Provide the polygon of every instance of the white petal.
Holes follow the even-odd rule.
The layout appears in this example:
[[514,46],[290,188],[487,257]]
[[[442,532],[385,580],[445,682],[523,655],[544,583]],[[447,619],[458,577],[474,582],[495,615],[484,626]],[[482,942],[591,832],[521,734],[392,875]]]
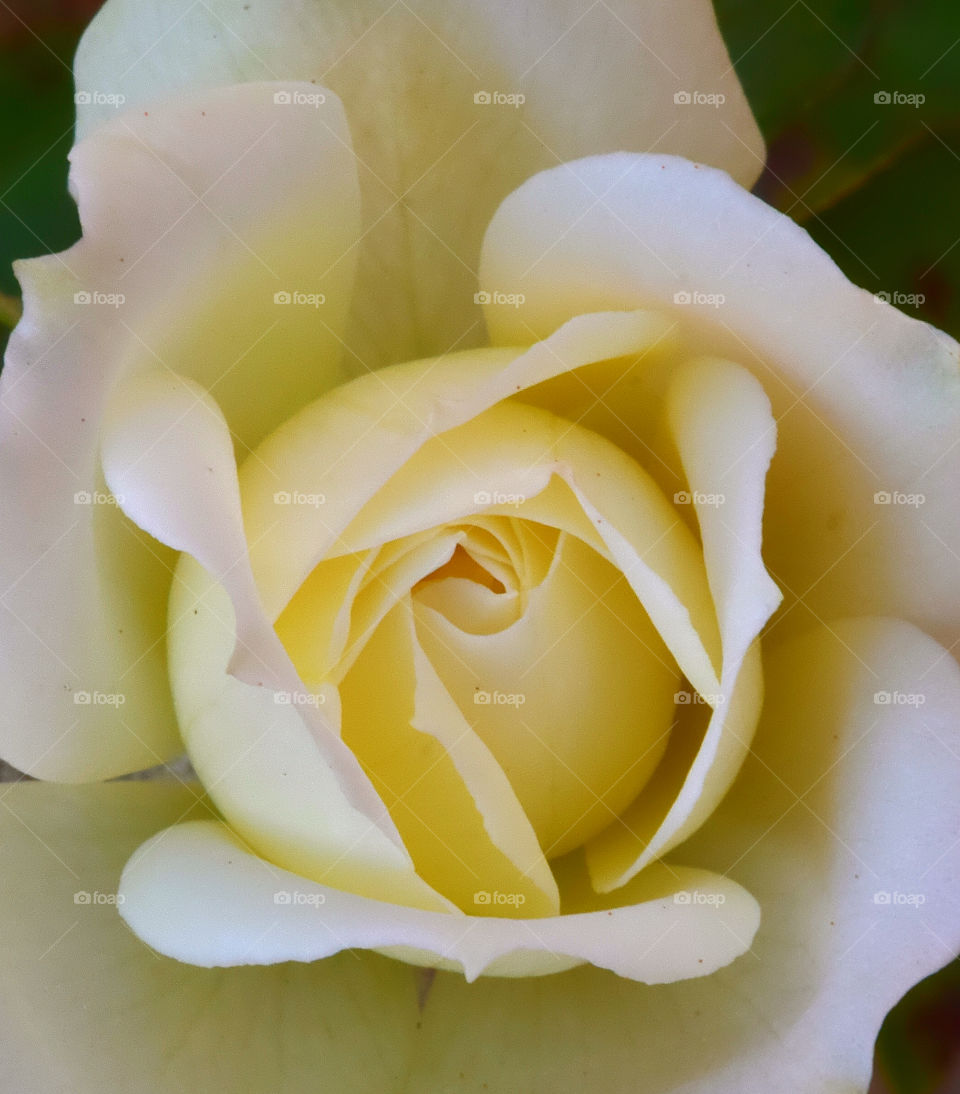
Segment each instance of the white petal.
[[[720,809],[683,850],[683,857],[737,877],[758,899],[764,916],[750,954],[707,978],[657,988],[639,987],[589,969],[522,985],[486,981],[469,988],[453,976],[438,975],[423,1020],[425,1039],[410,1081],[417,1090],[548,1089],[573,1094],[590,1088],[616,1094],[737,1094],[865,1092],[869,1083],[875,1038],[885,1014],[912,984],[952,959],[959,949],[960,806],[957,713],[960,708],[960,672],[948,654],[911,627],[888,619],[837,623],[783,647],[766,667],[770,694],[751,757]],[[925,695],[924,705],[874,705],[873,694],[879,690]],[[894,903],[893,893],[925,895],[925,903]],[[875,904],[876,893],[891,894],[891,904]]]
[[[308,289],[358,234],[358,193],[342,111],[332,94],[322,110],[286,110],[272,102],[275,91],[303,91],[298,85],[246,85],[189,96],[117,118],[74,149],[71,184],[79,200],[83,237],[69,252],[17,264],[25,295],[25,315],[10,341],[0,390],[0,520],[6,532],[0,574],[4,595],[2,657],[6,695],[0,751],[18,767],[48,778],[96,779],[155,764],[179,751],[163,664],[163,625],[172,553],[142,534],[109,502],[98,469],[99,418],[114,384],[128,369],[145,364],[177,370],[213,388],[242,447],[333,382],[340,352],[336,337],[346,314],[351,279],[348,260],[322,280],[327,299],[322,320],[311,307],[273,305],[277,289]],[[123,697],[125,703],[75,705],[79,693]],[[93,495],[94,504],[75,504],[76,494]]]
[[[601,891],[609,891],[686,839],[709,817],[733,781],[748,750],[760,712],[763,690],[758,634],[780,602],[781,595],[765,569],[761,553],[761,535],[765,496],[764,482],[776,442],[776,428],[766,396],[757,380],[739,366],[713,359],[698,359],[679,368],[667,393],[667,414],[689,485],[685,504],[695,504],[708,576],[717,612],[723,648],[720,696],[694,759],[685,767],[689,751],[676,742],[651,794],[640,798],[622,819],[596,838],[586,850],[592,878]],[[668,786],[674,789],[675,797],[667,799]]]
[[[850,284],[803,230],[716,170],[669,157],[619,154],[588,159],[544,173],[529,181],[504,202],[488,229],[483,258],[483,286],[525,296],[523,308],[487,307],[488,327],[499,345],[545,336],[583,310],[642,307],[670,308],[692,352],[736,360],[756,373],[771,399],[778,424],[778,454],[771,467],[766,514],[768,567],[794,604],[801,598],[816,618],[867,610],[909,618],[950,643],[955,635],[960,594],[960,508],[956,504],[960,467],[960,374],[956,342],[932,328],[909,318]],[[924,495],[922,504],[874,505],[876,492]],[[781,626],[808,626],[812,615],[798,609]]]
[[[235,621],[227,618],[223,603],[201,616],[185,593],[173,606],[181,625],[171,632],[172,663],[198,655],[220,685],[205,692],[192,687],[178,706],[185,738],[195,744],[208,789],[240,832],[279,861],[291,862],[378,895],[388,890],[432,907],[445,902],[421,882],[381,801],[353,754],[330,726],[323,707],[297,701],[309,697],[283,647],[261,608],[246,549],[235,463],[226,425],[211,397],[195,384],[173,375],[147,370],[120,384],[105,419],[102,460],[107,479],[127,514],[168,545],[191,555],[227,592]],[[235,646],[242,648],[260,678],[239,682],[228,676],[228,664]],[[203,596],[202,580],[188,571],[183,584]],[[212,705],[191,711],[183,703],[198,699]],[[275,704],[279,694],[295,705],[289,711]],[[299,765],[292,781],[287,776],[286,763]]]
[[369,1094],[390,1089],[409,1064],[418,1016],[415,982],[409,967],[369,954],[347,954],[309,965],[216,970],[195,968],[152,952],[123,924],[114,901],[123,864],[139,843],[179,819],[207,814],[196,802],[196,788],[142,782],[71,788],[34,783],[4,788],[0,811],[0,960],[3,970],[0,998],[5,1088],[23,1094],[101,1094],[104,1090],[157,1094],[180,1094],[185,1090],[250,1090],[297,1094],[318,1083],[344,1094]]
[[[179,89],[278,79],[312,81],[331,87],[345,103],[360,162],[368,233],[359,249],[361,282],[350,345],[361,367],[370,367],[483,342],[475,276],[484,229],[498,202],[532,173],[562,161],[597,152],[658,149],[726,167],[749,186],[763,168],[763,144],[726,52],[709,0],[675,0],[669,6],[620,0],[554,0],[550,3],[414,0],[408,3],[288,0],[208,0],[109,0],[83,37],[76,61],[77,88],[95,94],[79,108],[79,131],[86,134],[116,111],[108,96],[120,94],[132,108]],[[714,93],[726,97],[720,107],[675,102],[679,91]],[[480,92],[525,95],[522,105],[474,102]]]
[[[541,919],[458,917],[389,905],[317,885],[294,875],[269,872],[219,824],[199,820],[170,828],[142,846],[119,884],[125,899],[120,911],[134,931],[154,948],[185,961],[206,966],[315,960],[346,948],[400,948],[451,963],[472,980],[488,970],[497,975],[550,973],[585,960],[649,984],[699,975],[727,964],[748,948],[759,921],[757,905],[737,884],[701,870],[661,868],[631,894],[638,902],[627,906]],[[713,900],[687,904],[674,901],[675,892],[697,890]]]

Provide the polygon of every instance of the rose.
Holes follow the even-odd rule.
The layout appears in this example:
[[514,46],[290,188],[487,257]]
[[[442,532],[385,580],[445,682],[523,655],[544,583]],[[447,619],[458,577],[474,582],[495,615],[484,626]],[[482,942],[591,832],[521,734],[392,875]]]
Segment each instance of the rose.
[[[854,347],[868,325],[858,310],[859,295],[845,283],[805,239],[718,176],[673,160],[623,159],[588,161],[558,175],[539,176],[502,208],[488,235],[482,283],[491,294],[504,291],[525,303],[513,320],[492,311],[487,316],[494,338],[498,343],[529,345],[537,338],[551,338],[546,348],[505,356],[519,361],[514,373],[534,365],[569,371],[573,346],[581,349],[591,392],[586,406],[575,408],[583,386],[540,377],[539,401],[574,414],[603,397],[587,424],[610,433],[609,389],[624,370],[609,372],[591,363],[598,357],[621,358],[626,339],[629,354],[643,349],[648,357],[648,389],[622,396],[610,408],[611,418],[630,410],[629,424],[675,475],[681,470],[690,496],[731,498],[731,509],[706,503],[697,507],[717,605],[736,600],[735,593],[750,598],[764,588],[763,572],[757,568],[759,484],[765,461],[762,445],[770,443],[770,423],[743,366],[688,363],[706,349],[714,351],[726,344],[762,355],[755,367],[772,395],[784,406],[778,386],[797,375],[817,379],[825,388],[823,402],[812,402],[810,419],[781,423],[780,502],[774,489],[768,506],[768,539],[773,528],[774,566],[794,595],[803,593],[804,604],[795,598],[775,628],[783,633],[807,605],[821,614],[843,596],[842,608],[894,609],[926,623],[936,622],[939,607],[932,590],[900,588],[890,580],[900,559],[914,558],[930,548],[914,514],[885,527],[877,560],[881,565],[870,571],[861,557],[859,576],[849,564],[823,599],[816,599],[807,592],[804,568],[818,566],[817,548],[825,555],[837,549],[825,543],[828,518],[837,523],[837,511],[824,509],[824,499],[805,496],[793,479],[798,459],[808,463],[839,423],[847,444],[882,437],[883,448],[872,444],[869,456],[896,470],[906,488],[912,471],[923,469],[941,442],[945,446],[955,414],[955,375],[946,342],[942,348],[924,329],[883,311],[883,328],[861,357],[844,345],[843,370],[833,364],[822,376],[824,346],[847,341]],[[875,923],[875,904],[867,914],[844,861],[829,855],[821,833],[835,832],[872,871],[882,870],[883,889],[917,892],[907,884],[920,856],[932,861],[949,846],[949,839],[933,850],[943,833],[949,832],[947,773],[934,743],[923,748],[948,727],[950,699],[956,695],[955,677],[942,659],[942,652],[906,628],[867,622],[831,623],[832,632],[798,634],[774,646],[766,674],[770,697],[764,725],[756,742],[756,758],[695,841],[684,845],[683,860],[721,869],[736,863],[733,871],[760,900],[766,920],[774,922],[765,938],[762,930],[756,944],[764,958],[758,973],[745,957],[728,971],[671,989],[675,1007],[689,1008],[688,1014],[706,1005],[714,1017],[702,1054],[691,1063],[677,1061],[674,1053],[648,1052],[642,1062],[631,1058],[631,1066],[646,1067],[647,1085],[681,1084],[699,1069],[713,1068],[704,1081],[709,1089],[769,1089],[773,1074],[782,1075],[786,1060],[796,1085],[818,1079],[796,1071],[808,1058],[811,1043],[833,1045],[833,1073],[856,1081],[869,1061],[866,1045],[884,1008],[884,996],[869,1001],[874,1010],[853,1010],[843,990],[864,991],[864,974],[837,973],[832,963],[839,954],[856,953],[865,928],[879,936],[862,958],[890,1002],[899,985],[891,966],[875,968],[878,954],[909,949],[911,957],[899,974],[901,987],[915,974],[918,962],[931,966],[945,956],[914,924],[888,918]],[[183,547],[188,540],[208,569],[219,572],[236,597],[238,625],[250,635],[253,653],[272,652],[270,633],[258,626],[249,582],[235,577],[236,562],[246,552],[229,505],[229,487],[234,471],[223,427],[210,400],[178,378],[151,375],[145,368],[110,392],[110,414],[98,432],[105,470],[116,495],[123,494],[129,513],[144,526]],[[270,880],[270,897],[278,890],[277,878],[264,873],[264,861],[232,846],[220,861],[205,840],[212,828],[175,828],[152,845],[127,874],[128,894],[140,901],[139,928],[164,931],[177,947],[205,947],[204,960],[264,960],[277,956],[316,956],[319,949],[335,948],[330,928],[340,930],[347,921],[318,918],[315,906],[296,909],[299,918],[276,921],[275,907],[270,922],[257,920],[261,880]],[[578,1023],[585,1002],[595,1014],[611,1004],[628,1012],[660,1041],[675,1033],[646,1010],[656,1005],[649,992],[631,994],[607,979],[574,979],[538,988],[514,987],[509,1008],[498,1003],[504,992],[463,995],[457,981],[441,983],[441,990],[457,995],[455,1007],[431,1006],[432,1022],[442,1021],[445,1008],[458,1025],[487,1036],[496,1029],[499,1014],[508,1012],[516,1023],[516,1003],[551,1016],[548,1025],[560,1030],[560,1008],[577,998]],[[691,957],[690,918],[677,918],[685,910],[697,910],[697,945],[715,942],[717,914],[725,906],[703,900],[678,900],[682,895],[721,896],[700,886],[676,889],[668,909],[662,900],[636,906],[641,917],[655,911],[667,934],[685,932],[669,973],[676,975],[676,957]],[[876,392],[872,411],[878,415],[885,410],[878,390],[880,376],[893,386],[893,349],[912,363],[911,387],[884,391],[901,416],[897,444],[845,396],[844,380],[858,379],[858,368],[873,380],[868,390]],[[452,413],[458,399],[471,421],[483,422],[476,389],[484,379],[502,377],[506,358],[488,354],[454,359],[456,387],[447,398],[434,405],[435,389],[421,395],[430,411]],[[623,225],[626,224],[649,246],[677,259],[678,269],[701,270],[699,287],[691,287],[714,300],[723,297],[726,316],[711,317],[705,310],[724,311],[706,302],[700,313],[689,283],[662,277],[652,257],[647,263],[636,239],[624,247]],[[835,459],[827,500],[859,532],[872,530],[863,520],[859,493],[848,466]],[[955,466],[938,466],[925,515],[932,530],[950,543],[955,541],[945,489],[955,480]],[[690,350],[684,354],[641,340],[657,332],[657,316],[585,314],[613,308],[633,313],[639,303],[665,316],[667,325],[679,318]],[[923,722],[901,710],[878,711],[863,702],[868,690],[871,697],[881,682],[891,693],[918,694],[920,676],[929,699]],[[795,345],[793,315],[782,310],[781,262],[791,269],[790,289],[797,295],[796,314],[831,319],[819,343],[802,327],[807,344]],[[513,1084],[522,1069],[541,1077],[562,1073],[565,1057],[549,1037],[548,1048],[555,1058],[537,1059],[537,1046],[524,1042],[524,1059],[512,1058]],[[737,444],[737,484],[720,492],[708,480],[720,469],[710,445]],[[43,331],[31,342],[31,314],[12,357],[13,383],[23,389],[37,342],[43,344]],[[740,645],[748,644],[763,615],[761,598],[752,614],[741,601],[725,618]],[[731,999],[762,1000],[776,1037],[757,1046],[751,1009],[746,1013],[730,1006]],[[753,247],[751,256],[755,268],[763,253],[768,263],[739,283],[727,270],[731,239],[740,251]],[[677,438],[686,445],[681,467],[657,433],[655,410],[666,408]],[[940,909],[931,909],[923,930],[946,936],[949,922],[942,895],[948,882],[937,881],[925,895],[941,893]],[[615,1046],[617,1025],[590,1023],[592,1055],[588,1066],[599,1075],[597,1042]],[[448,1060],[455,1076],[458,1051],[452,1034],[438,1039],[436,1052],[447,1054],[427,1065],[443,1075]],[[710,271],[710,252],[703,244],[722,222],[729,233],[717,266]],[[905,808],[916,808],[914,799],[923,797],[923,830],[905,835],[900,830]],[[111,566],[110,540],[103,531],[130,536],[130,525],[100,525],[101,567]],[[662,221],[677,201],[677,222],[684,225],[661,249]],[[554,254],[534,265],[534,276],[516,276],[510,262],[521,262],[521,275],[547,240]],[[402,409],[418,389],[393,391],[384,407],[398,409],[398,423],[403,424]],[[792,551],[785,513],[802,525],[807,538]],[[218,133],[225,117],[225,97],[210,96],[207,114],[218,122]],[[164,355],[183,361],[191,342],[163,341]],[[359,388],[344,388],[317,406],[349,404]],[[31,829],[43,828],[43,799],[36,796],[29,815]],[[103,763],[104,741],[95,749],[76,747],[87,764]],[[607,183],[601,208],[582,216],[595,196],[596,180]],[[249,194],[236,194],[227,210],[215,204],[213,213],[234,212],[249,202]],[[255,89],[242,99],[244,117],[256,120]],[[167,133],[189,131],[185,117],[169,116]],[[321,507],[295,513],[297,526],[317,515],[330,519]],[[139,332],[150,321],[143,313],[128,313],[127,323]],[[896,771],[900,781],[912,780],[894,796],[885,772]],[[753,587],[735,569],[745,560],[753,560]],[[361,910],[368,917],[368,906],[342,900],[340,916]],[[540,951],[549,950],[549,941],[563,953],[562,943],[525,935]],[[382,373],[381,382],[411,380],[410,371]],[[394,908],[390,917],[416,935],[419,929]],[[593,929],[589,945],[609,949],[610,939]],[[726,882],[741,911],[750,911],[741,890]],[[671,954],[663,938],[655,939],[655,960]],[[933,829],[927,811],[931,802],[944,807]],[[664,400],[654,380],[671,378],[671,390]],[[180,811],[177,804],[156,810],[172,822]],[[131,228],[143,221],[138,191],[132,188],[139,216],[130,218]],[[326,162],[324,175],[336,192],[338,178]],[[122,476],[136,487],[130,496],[115,483]],[[711,395],[722,403],[704,415],[703,402]],[[113,151],[115,131],[94,152]],[[628,920],[635,934],[640,923],[645,934],[651,924],[643,919]],[[104,203],[114,216],[110,229],[117,230],[116,201]],[[546,214],[563,223],[564,231],[539,219]],[[813,416],[827,417],[824,430],[814,431]],[[219,652],[207,642],[198,648],[207,658]],[[860,889],[878,890],[877,881],[866,876]],[[892,749],[910,746],[907,765]],[[611,929],[623,928],[623,911],[614,915]],[[376,990],[386,995],[391,990],[385,974]],[[206,973],[207,995],[220,974]],[[124,902],[125,915],[136,916],[133,899]],[[770,300],[775,305],[767,316],[757,305]],[[34,607],[28,620],[37,624],[43,614]],[[672,301],[677,293],[689,292],[688,303]],[[722,521],[732,513],[734,536]],[[792,984],[790,998],[783,1000],[783,984]],[[106,344],[115,348],[116,336],[107,332]],[[773,486],[777,486],[778,463],[773,464]],[[836,664],[838,647],[848,662]],[[656,348],[667,350],[657,366]],[[233,413],[248,409],[237,399]],[[303,338],[312,328],[292,329]],[[480,926],[481,942],[491,920]],[[29,403],[19,402],[12,406],[22,412]],[[869,688],[863,687],[863,674],[870,675]],[[600,961],[611,961],[610,952],[601,953]],[[232,333],[216,328],[218,339]],[[826,929],[829,916],[834,916],[833,930]],[[844,548],[851,547],[851,538],[840,540]],[[222,554],[239,547],[225,562]],[[269,407],[258,407],[268,421]],[[385,455],[380,448],[366,459]],[[729,425],[735,411],[737,431]],[[134,130],[135,138],[144,139],[144,132]],[[940,568],[941,581],[951,577]],[[182,259],[184,250],[170,247]],[[337,490],[322,495],[336,499]]]

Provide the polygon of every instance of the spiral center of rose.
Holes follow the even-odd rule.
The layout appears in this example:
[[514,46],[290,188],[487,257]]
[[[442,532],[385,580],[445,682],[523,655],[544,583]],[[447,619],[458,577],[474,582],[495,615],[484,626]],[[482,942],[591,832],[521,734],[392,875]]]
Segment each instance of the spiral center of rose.
[[622,571],[572,531],[522,516],[525,498],[480,489],[475,513],[320,562],[277,620],[277,629],[303,680],[313,689],[333,684],[340,700],[341,733],[383,798],[415,859],[461,855],[434,831],[419,805],[443,800],[449,768],[437,759],[434,737],[443,736],[450,756],[467,736],[498,765],[523,810],[547,859],[564,855],[613,823],[649,781],[667,746],[679,677],[676,665]]

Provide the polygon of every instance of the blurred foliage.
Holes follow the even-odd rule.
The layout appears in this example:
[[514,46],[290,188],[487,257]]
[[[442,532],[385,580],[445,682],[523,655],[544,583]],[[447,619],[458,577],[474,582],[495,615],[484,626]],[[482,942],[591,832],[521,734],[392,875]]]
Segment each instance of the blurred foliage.
[[[902,294],[903,308],[960,335],[960,4],[951,0],[715,0],[722,31],[769,148],[768,165],[756,192],[805,226],[853,281],[877,293]],[[70,63],[82,27],[100,4],[95,0],[5,0],[0,6],[0,109],[4,145],[0,165],[0,294],[18,293],[9,263],[15,258],[65,249],[80,234],[76,211],[66,191],[67,156],[72,136],[73,107]],[[911,991],[890,1014],[878,1039],[875,1091],[908,1094],[960,1093],[960,962],[955,962]],[[17,299],[0,295],[0,337],[17,315]],[[909,296],[924,298],[919,307],[908,304]]]
[[960,4],[951,0],[716,0],[719,20],[733,60],[768,144],[768,166],[756,192],[806,227],[853,281],[875,292],[889,293],[903,310],[960,335],[960,221],[956,196],[960,189]]
[[9,264],[16,258],[63,250],[78,238],[79,226],[75,206],[66,191],[67,167],[66,156],[72,142],[74,108],[71,63],[80,31],[99,3],[24,1],[0,6],[0,100],[2,117],[3,151],[0,161],[0,292],[10,294],[20,291]]

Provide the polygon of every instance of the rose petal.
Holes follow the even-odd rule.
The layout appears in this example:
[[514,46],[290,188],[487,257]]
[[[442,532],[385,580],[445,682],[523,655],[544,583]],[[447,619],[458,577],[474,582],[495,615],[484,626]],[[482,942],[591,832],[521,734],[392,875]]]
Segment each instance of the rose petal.
[[[656,793],[641,797],[618,824],[596,837],[586,851],[593,881],[601,891],[609,891],[687,838],[709,817],[733,781],[750,746],[763,696],[758,634],[782,599],[765,568],[761,554],[761,529],[764,506],[764,482],[776,442],[776,428],[768,400],[756,379],[738,365],[713,359],[699,359],[679,368],[667,393],[667,413],[686,474],[700,529],[708,578],[717,609],[723,649],[720,701],[689,770],[669,762]],[[675,797],[668,800],[666,788],[683,772]]]
[[[766,561],[793,605],[802,602],[810,611],[790,611],[778,628],[795,629],[840,612],[876,611],[910,619],[951,643],[955,634],[960,593],[960,508],[955,504],[960,471],[960,374],[956,342],[925,324],[910,319],[850,284],[802,229],[715,170],[669,157],[619,154],[588,159],[537,175],[507,199],[493,219],[484,244],[483,287],[525,296],[522,308],[487,307],[488,327],[498,345],[548,335],[575,314],[600,308],[668,307],[684,328],[691,351],[738,361],[757,374],[772,401],[780,443],[768,486]],[[874,505],[876,492],[924,495],[922,503]]]
[[[645,1090],[668,1094],[766,1094],[775,1089],[798,1094],[867,1090],[876,1034],[887,1011],[913,983],[949,960],[960,947],[958,892],[960,811],[957,712],[960,707],[960,671],[944,650],[909,626],[889,619],[835,623],[782,647],[765,667],[770,691],[753,756],[716,814],[683,850],[684,859],[732,873],[757,896],[764,918],[749,955],[707,978],[657,988],[639,987],[589,969],[561,977],[509,984],[488,980],[468,988],[458,977],[438,973],[423,1020],[425,1038],[409,1083],[418,1090],[546,1089],[572,1093],[590,1089],[622,1094]],[[923,706],[873,704],[875,691],[924,694]],[[892,903],[895,893],[926,895],[923,905]],[[891,895],[890,905],[873,903],[877,892]]]
[[105,1090],[175,1094],[188,1090],[253,1090],[297,1094],[318,1081],[343,1094],[367,1094],[390,1089],[407,1067],[416,1034],[417,998],[411,969],[371,954],[348,954],[315,964],[223,970],[198,969],[154,953],[126,928],[113,901],[123,864],[139,843],[179,819],[206,815],[192,787],[140,782],[71,788],[39,784],[5,786],[0,804],[0,957],[4,972],[0,1000],[0,1018],[4,1032],[4,1084],[23,1094],[69,1091],[73,1094],[96,1094]]
[[[564,329],[550,346],[538,346],[506,365],[504,355],[479,351],[385,370],[342,387],[312,405],[269,438],[242,470],[245,518],[256,579],[268,613],[278,614],[318,561],[335,552],[354,552],[446,522],[456,521],[486,505],[476,499],[484,492],[504,491],[524,496],[524,515],[552,525],[561,511],[577,515],[571,531],[611,554],[626,575],[682,669],[704,694],[718,693],[716,619],[695,542],[651,480],[611,445],[544,412],[518,406],[498,406],[477,418],[504,387],[512,393],[547,368],[556,370],[591,347],[600,352],[647,324],[644,316],[590,316]],[[541,515],[537,499],[554,473],[569,482],[591,509],[587,520],[577,506],[558,509],[555,495],[544,495]],[[286,494],[320,494],[327,499],[323,507],[291,509],[273,502],[278,482]],[[366,459],[347,459],[347,438],[362,437]],[[507,446],[490,445],[490,437],[512,437]],[[446,432],[466,419],[456,434]]]
[[[599,5],[573,0],[538,3],[423,2],[394,4],[346,1],[319,4],[293,0],[235,2],[109,0],[83,36],[76,60],[77,88],[92,94],[90,103],[78,107],[80,133],[87,133],[114,113],[109,95],[126,95],[126,105],[137,107],[172,90],[256,80],[296,79],[329,85],[347,106],[361,167],[367,234],[359,249],[361,278],[350,345],[360,366],[369,368],[483,341],[479,310],[474,301],[477,264],[484,230],[499,201],[531,174],[555,163],[598,151],[659,148],[724,166],[750,186],[763,167],[763,145],[719,33],[710,0],[677,0],[667,7],[616,0]],[[726,98],[720,107],[676,102],[681,91],[717,93]],[[478,92],[525,95],[522,105],[474,102]]]
[[[244,850],[224,827],[213,822],[192,822],[170,828],[141,847],[119,884],[125,899],[120,911],[136,933],[155,948],[195,964],[212,965],[314,960],[348,947],[397,949],[433,962],[439,957],[461,968],[469,981],[484,973],[525,976],[556,971],[582,960],[652,983],[697,976],[727,964],[748,948],[760,917],[754,899],[734,883],[701,870],[663,867],[634,882],[633,905],[542,919],[458,917],[383,904],[324,887],[289,874],[277,878]],[[723,902],[677,903],[674,893],[693,890],[724,897]]]
[[543,583],[529,592],[529,602],[521,618],[504,630],[482,635],[465,632],[415,597],[420,641],[453,699],[507,774],[547,856],[552,859],[580,846],[593,834],[616,820],[649,780],[666,747],[674,719],[674,698],[680,678],[676,665],[624,577],[608,562],[576,538],[562,533],[555,552],[554,564]]
[[[234,459],[226,425],[211,397],[196,385],[170,374],[146,371],[120,384],[106,415],[102,440],[104,473],[128,515],[170,547],[190,554],[204,570],[199,576],[187,563],[183,584],[195,598],[217,593],[202,582],[205,574],[220,583],[230,599],[200,616],[188,593],[179,591],[172,608],[179,623],[170,629],[171,665],[197,659],[209,680],[203,691],[193,686],[177,701],[181,728],[208,788],[240,832],[275,859],[375,894],[398,893],[432,907],[445,903],[416,877],[408,854],[380,799],[351,751],[330,728],[322,707],[297,701],[309,698],[276,633],[262,613],[246,549]],[[241,644],[259,671],[262,679],[243,683],[227,675],[234,644]],[[184,704],[198,699],[211,705],[192,709]],[[294,706],[288,709],[277,705],[278,695]]]
[[560,906],[555,882],[529,822],[502,768],[456,705],[419,644],[409,597],[405,598],[382,621],[340,685],[344,720],[343,735],[383,796],[420,876],[465,910],[474,908],[477,893],[488,888],[521,895],[520,915],[555,915]]
[[[275,307],[272,293],[283,288],[307,288],[306,271],[324,270],[359,233],[356,179],[342,112],[332,95],[323,110],[284,111],[272,102],[275,90],[300,91],[299,85],[247,85],[199,93],[117,118],[74,149],[71,184],[78,197],[84,238],[66,253],[17,264],[25,295],[25,315],[11,339],[0,388],[0,519],[6,531],[2,557],[4,710],[1,751],[16,766],[47,778],[97,779],[153,765],[179,751],[163,664],[163,625],[172,553],[145,537],[109,501],[97,467],[100,416],[114,384],[127,370],[147,364],[178,370],[213,388],[242,447],[336,379],[339,351],[335,336],[345,314],[350,286],[349,262],[342,263],[322,283],[328,299],[322,319],[312,307]],[[74,704],[75,694],[114,697],[110,703]]]

